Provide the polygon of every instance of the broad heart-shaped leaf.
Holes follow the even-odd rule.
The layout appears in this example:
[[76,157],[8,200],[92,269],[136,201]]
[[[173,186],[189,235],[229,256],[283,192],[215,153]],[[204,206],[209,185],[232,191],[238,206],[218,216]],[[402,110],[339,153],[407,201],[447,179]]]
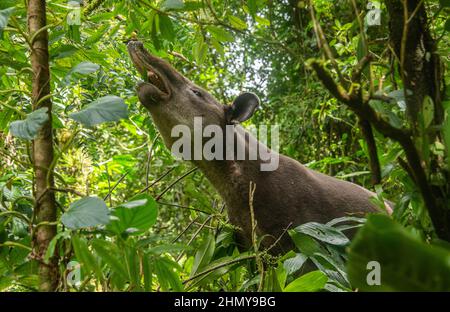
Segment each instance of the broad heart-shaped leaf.
[[85,75],[92,73],[98,70],[100,67],[99,65],[91,62],[89,62],[85,61],[87,62],[82,62],[77,65],[71,69],[70,73],[77,73]]
[[286,292],[313,292],[318,291],[324,288],[329,278],[323,272],[319,271],[312,271],[298,278],[286,286],[283,291]]
[[112,210],[113,217],[110,223],[107,227],[107,230],[119,235],[125,234],[130,235],[139,235],[146,231],[156,223],[158,211],[156,201],[150,196],[146,194],[141,194],[134,197],[128,202],[117,207]]
[[310,236],[318,240],[329,244],[341,246],[348,244],[350,242],[348,238],[340,231],[333,227],[318,223],[314,222],[309,222],[299,226],[294,229],[295,232],[305,234]]
[[77,229],[102,225],[108,224],[110,220],[109,215],[109,211],[104,201],[97,197],[85,197],[71,204],[68,210],[63,214],[61,218],[61,222],[67,227],[71,229]]
[[[364,226],[358,232],[349,249],[349,257],[347,265],[348,276],[352,286],[364,291],[450,291],[450,251],[443,247],[426,243],[419,240],[399,224],[384,215],[371,215]],[[369,285],[369,281],[375,281],[378,273],[380,278],[380,285]],[[371,261],[379,262],[379,270],[377,273],[377,265],[372,267]]]
[[22,120],[11,122],[10,127],[10,131],[13,136],[28,140],[33,140],[36,136],[39,130],[49,118],[48,114],[48,110],[47,106],[42,108],[38,109],[29,114],[25,120]]
[[101,123],[112,121],[117,121],[123,118],[128,118],[128,107],[121,98],[116,96],[109,95],[98,99],[93,102],[80,111],[75,113],[70,114],[69,117],[78,122],[88,127],[91,127]]
[[10,7],[12,8],[7,8],[3,10],[0,10],[0,38],[2,35],[3,29],[7,26],[9,17],[12,13],[14,11],[14,7]]

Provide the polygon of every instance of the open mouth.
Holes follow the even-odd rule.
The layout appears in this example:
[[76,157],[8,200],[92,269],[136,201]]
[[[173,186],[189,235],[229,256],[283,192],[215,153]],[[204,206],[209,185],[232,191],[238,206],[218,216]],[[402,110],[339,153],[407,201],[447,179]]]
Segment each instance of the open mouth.
[[169,93],[165,84],[164,80],[159,76],[157,72],[151,69],[148,69],[147,72],[147,80],[146,82],[150,83],[156,87],[163,93],[167,95],[169,94]]
[[169,96],[170,93],[165,76],[156,68],[151,64],[156,62],[152,61],[152,56],[146,51],[141,42],[137,41],[130,41],[128,44],[129,53],[134,64],[137,69],[141,74],[146,82],[152,85],[160,92],[162,96]]

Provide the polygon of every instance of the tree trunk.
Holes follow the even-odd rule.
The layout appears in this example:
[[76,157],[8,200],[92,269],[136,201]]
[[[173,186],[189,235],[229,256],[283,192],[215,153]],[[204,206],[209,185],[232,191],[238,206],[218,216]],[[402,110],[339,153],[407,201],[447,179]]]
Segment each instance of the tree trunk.
[[[34,194],[36,201],[34,211],[34,215],[35,225],[44,222],[51,222],[56,221],[56,211],[55,198],[54,193],[50,190],[53,186],[53,171],[49,172],[53,159],[52,114],[51,116],[52,104],[49,98],[50,92],[50,77],[48,43],[48,35],[47,30],[39,32],[32,43],[31,56],[31,63],[33,71],[32,90],[32,95],[33,111],[43,107],[48,107],[49,119],[40,130],[37,136],[34,140],[32,149],[35,178]],[[39,262],[39,274],[40,280],[39,289],[42,291],[54,291],[58,283],[58,265],[56,257],[52,257],[48,263],[44,263],[43,258],[49,243],[56,234],[56,225],[41,225],[33,230],[33,248],[35,256]],[[28,25],[30,37],[46,25],[46,5],[45,0],[29,0],[28,5]]]
[[[421,120],[423,118],[424,100],[428,97],[433,100],[434,108],[433,125],[439,126],[443,123],[444,113],[442,103],[443,85],[442,85],[440,57],[437,52],[437,45],[430,32],[424,1],[418,0],[390,0],[385,2],[389,15],[390,42],[399,64],[399,69],[404,85],[407,113],[414,142],[416,146],[410,146],[410,149],[416,149],[416,154],[422,157],[415,161],[415,166],[422,166],[424,175],[416,177],[415,183],[419,186],[437,234],[440,238],[450,241],[450,216],[448,212],[446,196],[439,187],[430,184],[430,173],[440,172],[439,163],[432,154],[427,155],[428,145],[433,143],[438,137],[439,133],[436,131],[432,133],[425,132]],[[410,161],[410,166],[414,165]]]

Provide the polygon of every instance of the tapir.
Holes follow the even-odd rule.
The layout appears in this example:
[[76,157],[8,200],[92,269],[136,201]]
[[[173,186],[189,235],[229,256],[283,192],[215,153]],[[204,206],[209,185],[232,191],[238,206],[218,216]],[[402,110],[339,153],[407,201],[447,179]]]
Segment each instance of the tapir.
[[[259,157],[252,159],[193,159],[194,164],[199,168],[221,196],[225,202],[230,223],[238,229],[236,239],[240,246],[249,246],[255,233],[260,237],[265,237],[262,241],[263,248],[271,249],[271,253],[283,253],[293,248],[293,243],[285,230],[311,221],[325,223],[335,218],[347,216],[362,216],[380,211],[370,199],[375,194],[358,185],[311,170],[292,158],[279,154],[260,142],[240,125],[254,114],[261,101],[255,94],[247,92],[242,93],[229,105],[219,102],[208,92],[185,77],[164,60],[149,53],[139,41],[133,40],[128,43],[128,50],[133,63],[144,78],[136,87],[139,100],[149,112],[167,147],[171,149],[178,138],[173,136],[172,128],[181,125],[193,130],[195,118],[202,117],[202,127],[213,126],[221,128],[228,136],[235,136],[234,146],[241,144],[244,149],[257,147],[268,152],[273,159],[278,159],[278,167],[274,170],[261,170],[262,165],[268,161]],[[224,149],[230,149],[224,137]],[[224,130],[232,125],[233,132]],[[250,191],[251,186],[255,188],[252,195]]]

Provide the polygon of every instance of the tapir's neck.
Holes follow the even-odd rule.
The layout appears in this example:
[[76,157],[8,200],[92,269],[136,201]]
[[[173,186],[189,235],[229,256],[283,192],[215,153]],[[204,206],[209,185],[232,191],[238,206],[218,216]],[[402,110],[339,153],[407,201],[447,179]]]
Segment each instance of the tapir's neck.
[[[248,185],[251,181],[255,183],[259,176],[261,171],[269,169],[275,170],[278,165],[278,154],[269,149],[241,126],[236,126],[234,132],[234,148],[232,148],[232,157],[225,152],[224,160],[193,160],[194,164],[202,171],[207,178],[226,200],[239,194],[242,194],[243,189],[248,189]],[[224,151],[229,151],[230,145],[224,144]],[[272,161],[273,169],[269,166]]]

